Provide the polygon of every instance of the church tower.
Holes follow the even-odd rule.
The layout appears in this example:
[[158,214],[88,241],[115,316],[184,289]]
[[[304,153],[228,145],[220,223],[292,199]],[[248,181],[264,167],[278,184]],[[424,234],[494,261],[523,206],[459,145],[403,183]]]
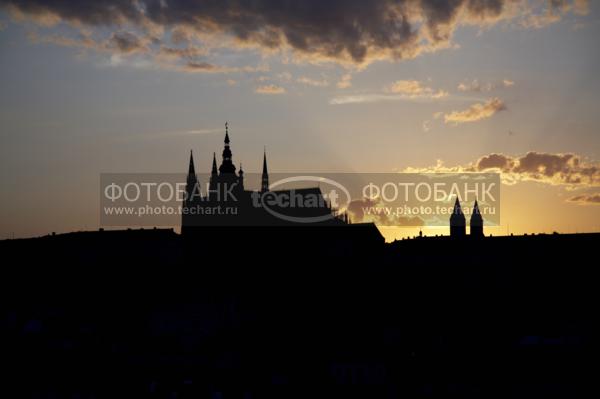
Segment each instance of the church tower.
[[186,195],[184,203],[184,207],[191,205],[194,201],[200,199],[200,190],[194,164],[193,155],[192,151],[190,151],[190,157],[187,177],[186,182]]
[[263,164],[263,168],[261,182],[261,192],[265,192],[269,191],[269,181],[267,165],[266,152],[266,148],[264,151]]
[[450,217],[450,237],[464,237],[466,234],[466,220],[459,201],[457,196],[455,203],[452,213]]
[[226,133],[224,141],[224,148],[222,154],[222,162],[219,168],[219,172],[220,176],[227,175],[235,175],[236,169],[232,161],[232,153],[230,147],[230,141],[228,133],[228,124],[226,121],[225,125]]
[[[182,206],[184,210],[191,208],[201,200],[201,192],[196,173],[192,151],[190,151],[190,157],[186,182],[185,197]],[[192,218],[188,212],[184,211],[181,216],[181,228],[182,234],[187,234],[189,230],[189,226],[193,224]]]
[[240,163],[240,168],[238,174],[238,182],[239,190],[244,190],[244,173],[242,167],[242,163]]
[[483,228],[483,220],[478,206],[477,199],[474,204],[473,211],[470,220],[470,236],[475,237],[484,237]]
[[[226,131],[224,141],[224,148],[222,154],[222,162],[218,169],[218,176],[216,172],[216,160],[214,156],[213,161],[213,169],[211,176],[215,176],[214,180],[212,177],[210,179],[215,181],[213,195],[218,200],[228,200],[229,193],[232,193],[232,188],[236,193],[243,189],[240,185],[240,178],[236,172],[236,168],[232,160],[232,152],[230,146],[230,141],[228,129],[228,124],[226,121],[225,126]],[[243,170],[241,176],[243,183]]]
[[218,182],[218,171],[216,157],[216,153],[213,152],[213,157],[212,168],[209,183],[209,198],[214,198],[216,194],[217,190]]

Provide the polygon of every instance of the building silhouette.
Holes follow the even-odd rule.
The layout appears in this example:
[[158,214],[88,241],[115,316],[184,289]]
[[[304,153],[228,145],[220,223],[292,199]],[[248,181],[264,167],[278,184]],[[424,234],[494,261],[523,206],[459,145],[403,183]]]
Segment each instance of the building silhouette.
[[459,201],[457,196],[452,213],[450,217],[450,237],[462,237],[466,236],[466,220]]
[[[459,200],[457,196],[450,219],[450,237],[466,237],[466,219]],[[484,237],[483,228],[483,219],[478,206],[477,199],[475,201],[470,219],[470,236],[475,237]]]
[[[347,226],[351,223],[347,214],[339,214],[325,198],[319,187],[298,188],[270,190],[266,151],[263,154],[263,164],[259,191],[246,190],[242,165],[238,171],[233,161],[228,125],[226,122],[221,164],[217,166],[216,153],[213,153],[212,167],[206,194],[202,190],[203,184],[196,173],[193,156],[191,151],[186,182],[186,198],[183,205],[182,220],[182,234],[186,235],[203,231],[210,227],[223,226],[244,227],[274,226],[311,225]],[[268,209],[261,200],[267,196],[271,199],[286,198],[297,201],[303,201],[302,206],[292,207],[278,202],[269,204]],[[307,219],[313,222],[307,223]]]
[[483,219],[480,212],[478,204],[476,199],[474,204],[473,209],[470,220],[470,236],[475,237],[484,237],[483,226]]

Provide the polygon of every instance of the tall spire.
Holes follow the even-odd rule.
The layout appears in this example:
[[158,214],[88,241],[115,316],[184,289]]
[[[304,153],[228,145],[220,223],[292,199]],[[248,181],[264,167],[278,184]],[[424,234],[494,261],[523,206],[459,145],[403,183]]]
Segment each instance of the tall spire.
[[240,163],[240,167],[238,173],[238,185],[241,190],[245,189],[244,188],[244,172],[242,168],[242,163]]
[[213,199],[216,194],[217,187],[218,181],[218,172],[216,158],[216,153],[213,152],[213,157],[212,168],[210,177],[209,182],[209,197]]
[[196,172],[195,174],[195,169],[192,151],[190,149],[190,158],[189,162],[188,173],[186,181],[186,194],[184,206],[191,203],[199,193],[198,194],[199,187]]
[[453,215],[455,215],[464,216],[460,203],[458,196],[455,201],[454,207],[453,210]]
[[216,154],[217,153],[213,152],[213,158],[212,169],[211,174],[217,174],[218,170],[217,169]]
[[228,122],[225,123],[226,132],[224,142],[224,148],[222,154],[222,162],[219,168],[220,174],[235,174],[236,169],[232,161],[232,153],[230,147],[230,141],[228,133]]
[[269,183],[268,172],[266,154],[266,148],[265,146],[264,152],[263,163],[263,167],[261,183],[261,192],[265,192],[269,191]]
[[188,175],[195,174],[195,170],[193,156],[193,152],[194,151],[190,150],[190,158],[189,162]]
[[459,201],[457,196],[452,213],[450,217],[450,236],[456,236],[460,237],[466,235],[466,220]]
[[481,217],[481,215],[478,204],[477,200],[475,200],[473,210],[473,215],[477,215],[477,216]]
[[477,200],[475,200],[472,213],[470,220],[470,235],[474,237],[484,237],[483,228],[483,219],[478,206]]
[[268,174],[267,164],[266,153],[266,146],[264,149],[263,165],[263,169],[262,173],[264,174]]

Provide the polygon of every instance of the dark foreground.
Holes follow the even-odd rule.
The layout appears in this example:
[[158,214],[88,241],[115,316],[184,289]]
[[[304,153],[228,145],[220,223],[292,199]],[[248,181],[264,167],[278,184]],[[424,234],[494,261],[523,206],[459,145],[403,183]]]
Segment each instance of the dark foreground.
[[294,398],[327,397],[359,398],[435,397],[488,398],[581,397],[595,385],[593,348],[598,342],[591,329],[597,318],[597,286],[594,253],[600,243],[600,234],[560,235],[453,240],[445,238],[424,238],[385,245],[361,239],[337,241],[335,227],[324,232],[257,232],[229,230],[200,239],[185,240],[172,232],[159,230],[84,233],[0,242],[2,295],[1,333],[2,390],[10,397],[61,398]]

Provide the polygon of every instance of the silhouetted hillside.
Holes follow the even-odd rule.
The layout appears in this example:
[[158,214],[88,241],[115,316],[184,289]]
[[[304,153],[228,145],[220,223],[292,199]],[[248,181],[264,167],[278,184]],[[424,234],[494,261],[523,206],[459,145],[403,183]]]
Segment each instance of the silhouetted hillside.
[[10,260],[3,265],[2,360],[11,374],[5,389],[15,389],[26,397],[251,397],[501,397],[579,397],[593,384],[589,363],[592,359],[594,309],[591,304],[597,303],[593,265],[587,253],[599,243],[599,234],[557,235],[452,239],[448,237],[410,239],[384,245],[377,241],[361,243],[372,235],[369,225],[357,234],[331,227],[316,229],[212,229],[207,240],[189,240],[168,230],[145,230],[88,232],[0,242],[0,251]]

